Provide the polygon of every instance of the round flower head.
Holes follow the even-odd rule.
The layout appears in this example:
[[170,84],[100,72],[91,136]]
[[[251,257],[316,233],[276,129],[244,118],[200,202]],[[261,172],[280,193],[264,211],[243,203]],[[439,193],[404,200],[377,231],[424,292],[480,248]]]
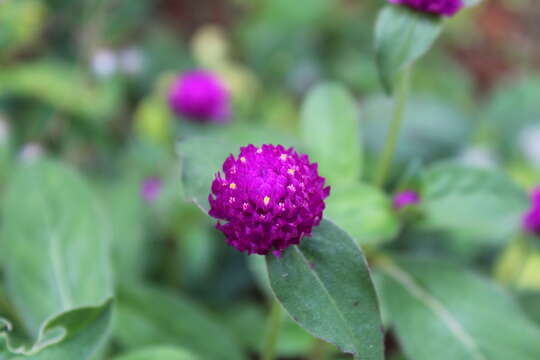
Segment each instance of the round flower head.
[[524,214],[522,221],[522,226],[525,232],[526,232],[540,236],[540,186],[532,190],[531,197],[531,206],[529,210]]
[[217,76],[207,71],[201,70],[194,70],[185,73],[178,77],[173,83],[169,91],[169,102],[170,106],[175,113],[180,116],[184,116],[196,121],[203,122],[226,122],[230,116],[230,96],[227,89]]
[[420,201],[420,197],[418,193],[414,191],[410,190],[406,190],[395,195],[393,201],[393,207],[396,209],[400,209],[406,206],[418,204]]
[[211,207],[209,215],[225,222],[218,221],[216,227],[223,232],[228,243],[240,251],[264,255],[272,251],[278,257],[286,247],[299,243],[304,236],[310,236],[313,228],[320,224],[325,206],[324,199],[330,194],[330,187],[325,187],[325,179],[318,175],[317,163],[310,163],[307,155],[300,155],[292,148],[286,149],[282,146],[267,145],[257,148],[253,144],[241,148],[237,159],[231,154],[223,164],[223,176],[218,172],[212,184],[209,202]]
[[147,202],[152,202],[156,199],[160,192],[162,187],[162,184],[160,179],[156,177],[150,177],[145,179],[141,186],[140,192],[143,199]]
[[462,0],[389,0],[391,3],[404,5],[415,10],[422,12],[445,16],[452,16],[460,10],[463,6]]

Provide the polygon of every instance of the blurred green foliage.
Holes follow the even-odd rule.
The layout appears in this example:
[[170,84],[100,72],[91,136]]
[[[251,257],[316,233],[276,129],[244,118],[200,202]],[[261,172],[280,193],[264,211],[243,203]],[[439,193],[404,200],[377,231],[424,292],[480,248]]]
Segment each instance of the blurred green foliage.
[[[528,205],[526,192],[540,181],[540,77],[538,56],[532,50],[509,62],[506,54],[539,42],[540,36],[527,28],[533,1],[502,1],[467,10],[448,22],[433,49],[416,64],[408,105],[388,186],[382,190],[370,184],[389,126],[392,104],[379,83],[375,58],[374,29],[376,14],[385,1],[312,0],[308,3],[282,0],[179,1],[123,0],[0,0],[0,360],[26,359],[159,360],[236,360],[254,358],[261,352],[272,295],[262,258],[243,256],[224,244],[212,221],[192,203],[207,211],[210,182],[225,158],[244,144],[280,143],[310,154],[332,186],[325,215],[348,233],[364,250],[375,273],[383,312],[388,359],[538,359],[540,267],[538,239],[524,240],[520,230],[521,215]],[[234,114],[232,124],[220,126],[194,124],[171,113],[166,98],[170,82],[179,72],[198,67],[208,68],[223,78],[232,92]],[[339,359],[337,347],[319,341],[286,315],[282,323],[276,352],[281,359]],[[391,196],[402,189],[417,189],[425,202],[413,211],[395,211]],[[154,201],[144,201],[140,187],[149,176],[161,179],[161,191]],[[315,329],[308,319],[299,323],[330,341],[327,329]],[[462,324],[466,340],[452,334],[453,320]],[[390,73],[409,62],[410,58],[390,61]],[[378,256],[383,252],[399,259],[390,265]],[[341,286],[359,285],[341,273]]]

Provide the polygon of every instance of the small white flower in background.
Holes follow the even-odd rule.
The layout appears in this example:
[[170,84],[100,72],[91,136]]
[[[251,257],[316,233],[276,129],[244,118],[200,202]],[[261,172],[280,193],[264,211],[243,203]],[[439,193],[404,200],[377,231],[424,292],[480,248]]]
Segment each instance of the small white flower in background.
[[39,159],[43,156],[44,152],[43,148],[40,144],[36,143],[27,143],[22,149],[20,152],[18,157],[20,162],[26,164],[31,163]]
[[143,52],[138,48],[134,47],[130,47],[121,51],[118,55],[119,68],[123,72],[127,74],[134,75],[139,74],[142,70],[144,66],[145,61]]
[[118,61],[117,56],[112,50],[106,49],[101,49],[96,51],[93,55],[91,62],[92,71],[99,77],[103,77],[104,78],[112,76],[116,72],[118,68]]
[[519,147],[526,159],[530,161],[535,167],[540,167],[540,125],[536,125],[527,128],[523,130],[519,138]]
[[9,138],[9,126],[7,121],[4,116],[3,117],[0,113],[0,146],[1,146],[7,143]]
[[474,167],[488,169],[496,168],[498,166],[498,162],[496,157],[492,150],[487,147],[483,146],[473,146],[464,150],[464,152],[459,156],[459,160],[462,164]]

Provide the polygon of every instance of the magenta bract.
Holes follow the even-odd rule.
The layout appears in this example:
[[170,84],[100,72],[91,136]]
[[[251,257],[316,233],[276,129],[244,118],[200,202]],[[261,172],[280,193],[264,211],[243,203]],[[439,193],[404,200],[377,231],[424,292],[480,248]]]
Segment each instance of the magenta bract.
[[395,4],[399,4],[407,6],[415,10],[422,12],[434,14],[445,16],[452,16],[460,10],[463,6],[462,0],[387,0],[390,2]]
[[324,199],[330,194],[330,187],[325,185],[325,179],[318,174],[317,163],[311,163],[307,155],[300,155],[292,148],[286,149],[282,146],[264,145],[259,148],[252,144],[241,148],[237,159],[231,154],[225,161],[222,169],[224,174],[217,173],[212,185],[209,201],[211,208],[209,212],[211,216],[223,221],[218,221],[216,227],[224,233],[227,243],[240,251],[264,255],[272,251],[279,256],[284,249],[301,241],[303,237],[311,235],[312,229],[320,223],[325,205]]
[[156,177],[150,177],[145,179],[141,186],[140,193],[142,198],[147,202],[153,202],[158,196],[161,190],[162,186],[161,180]]
[[183,116],[199,122],[225,122],[229,120],[231,113],[230,95],[228,90],[218,77],[210,72],[202,70],[192,70],[184,73],[175,80],[170,89],[168,98],[171,109],[179,116]]
[[420,201],[420,197],[418,193],[414,191],[410,190],[406,190],[395,195],[393,201],[393,207],[396,209],[400,209],[406,206],[418,204]]
[[532,234],[540,236],[540,186],[532,190],[531,197],[531,206],[528,211],[524,215],[522,221],[522,226],[524,231]]

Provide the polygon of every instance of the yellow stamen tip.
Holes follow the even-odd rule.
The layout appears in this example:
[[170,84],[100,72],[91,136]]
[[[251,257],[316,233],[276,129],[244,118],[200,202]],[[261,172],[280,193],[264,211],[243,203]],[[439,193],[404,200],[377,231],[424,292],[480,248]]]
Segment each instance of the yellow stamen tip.
[[236,189],[236,184],[234,183],[232,183],[229,185],[230,189],[234,189],[232,190]]
[[295,173],[295,170],[293,169],[288,169],[288,173],[292,175],[296,174]]
[[269,196],[265,196],[263,200],[264,205],[268,205],[270,201],[270,197]]
[[287,155],[285,154],[281,154],[280,157],[281,160],[285,161],[287,159]]
[[244,163],[246,162],[246,158],[245,157],[241,157],[240,160],[243,164]]

